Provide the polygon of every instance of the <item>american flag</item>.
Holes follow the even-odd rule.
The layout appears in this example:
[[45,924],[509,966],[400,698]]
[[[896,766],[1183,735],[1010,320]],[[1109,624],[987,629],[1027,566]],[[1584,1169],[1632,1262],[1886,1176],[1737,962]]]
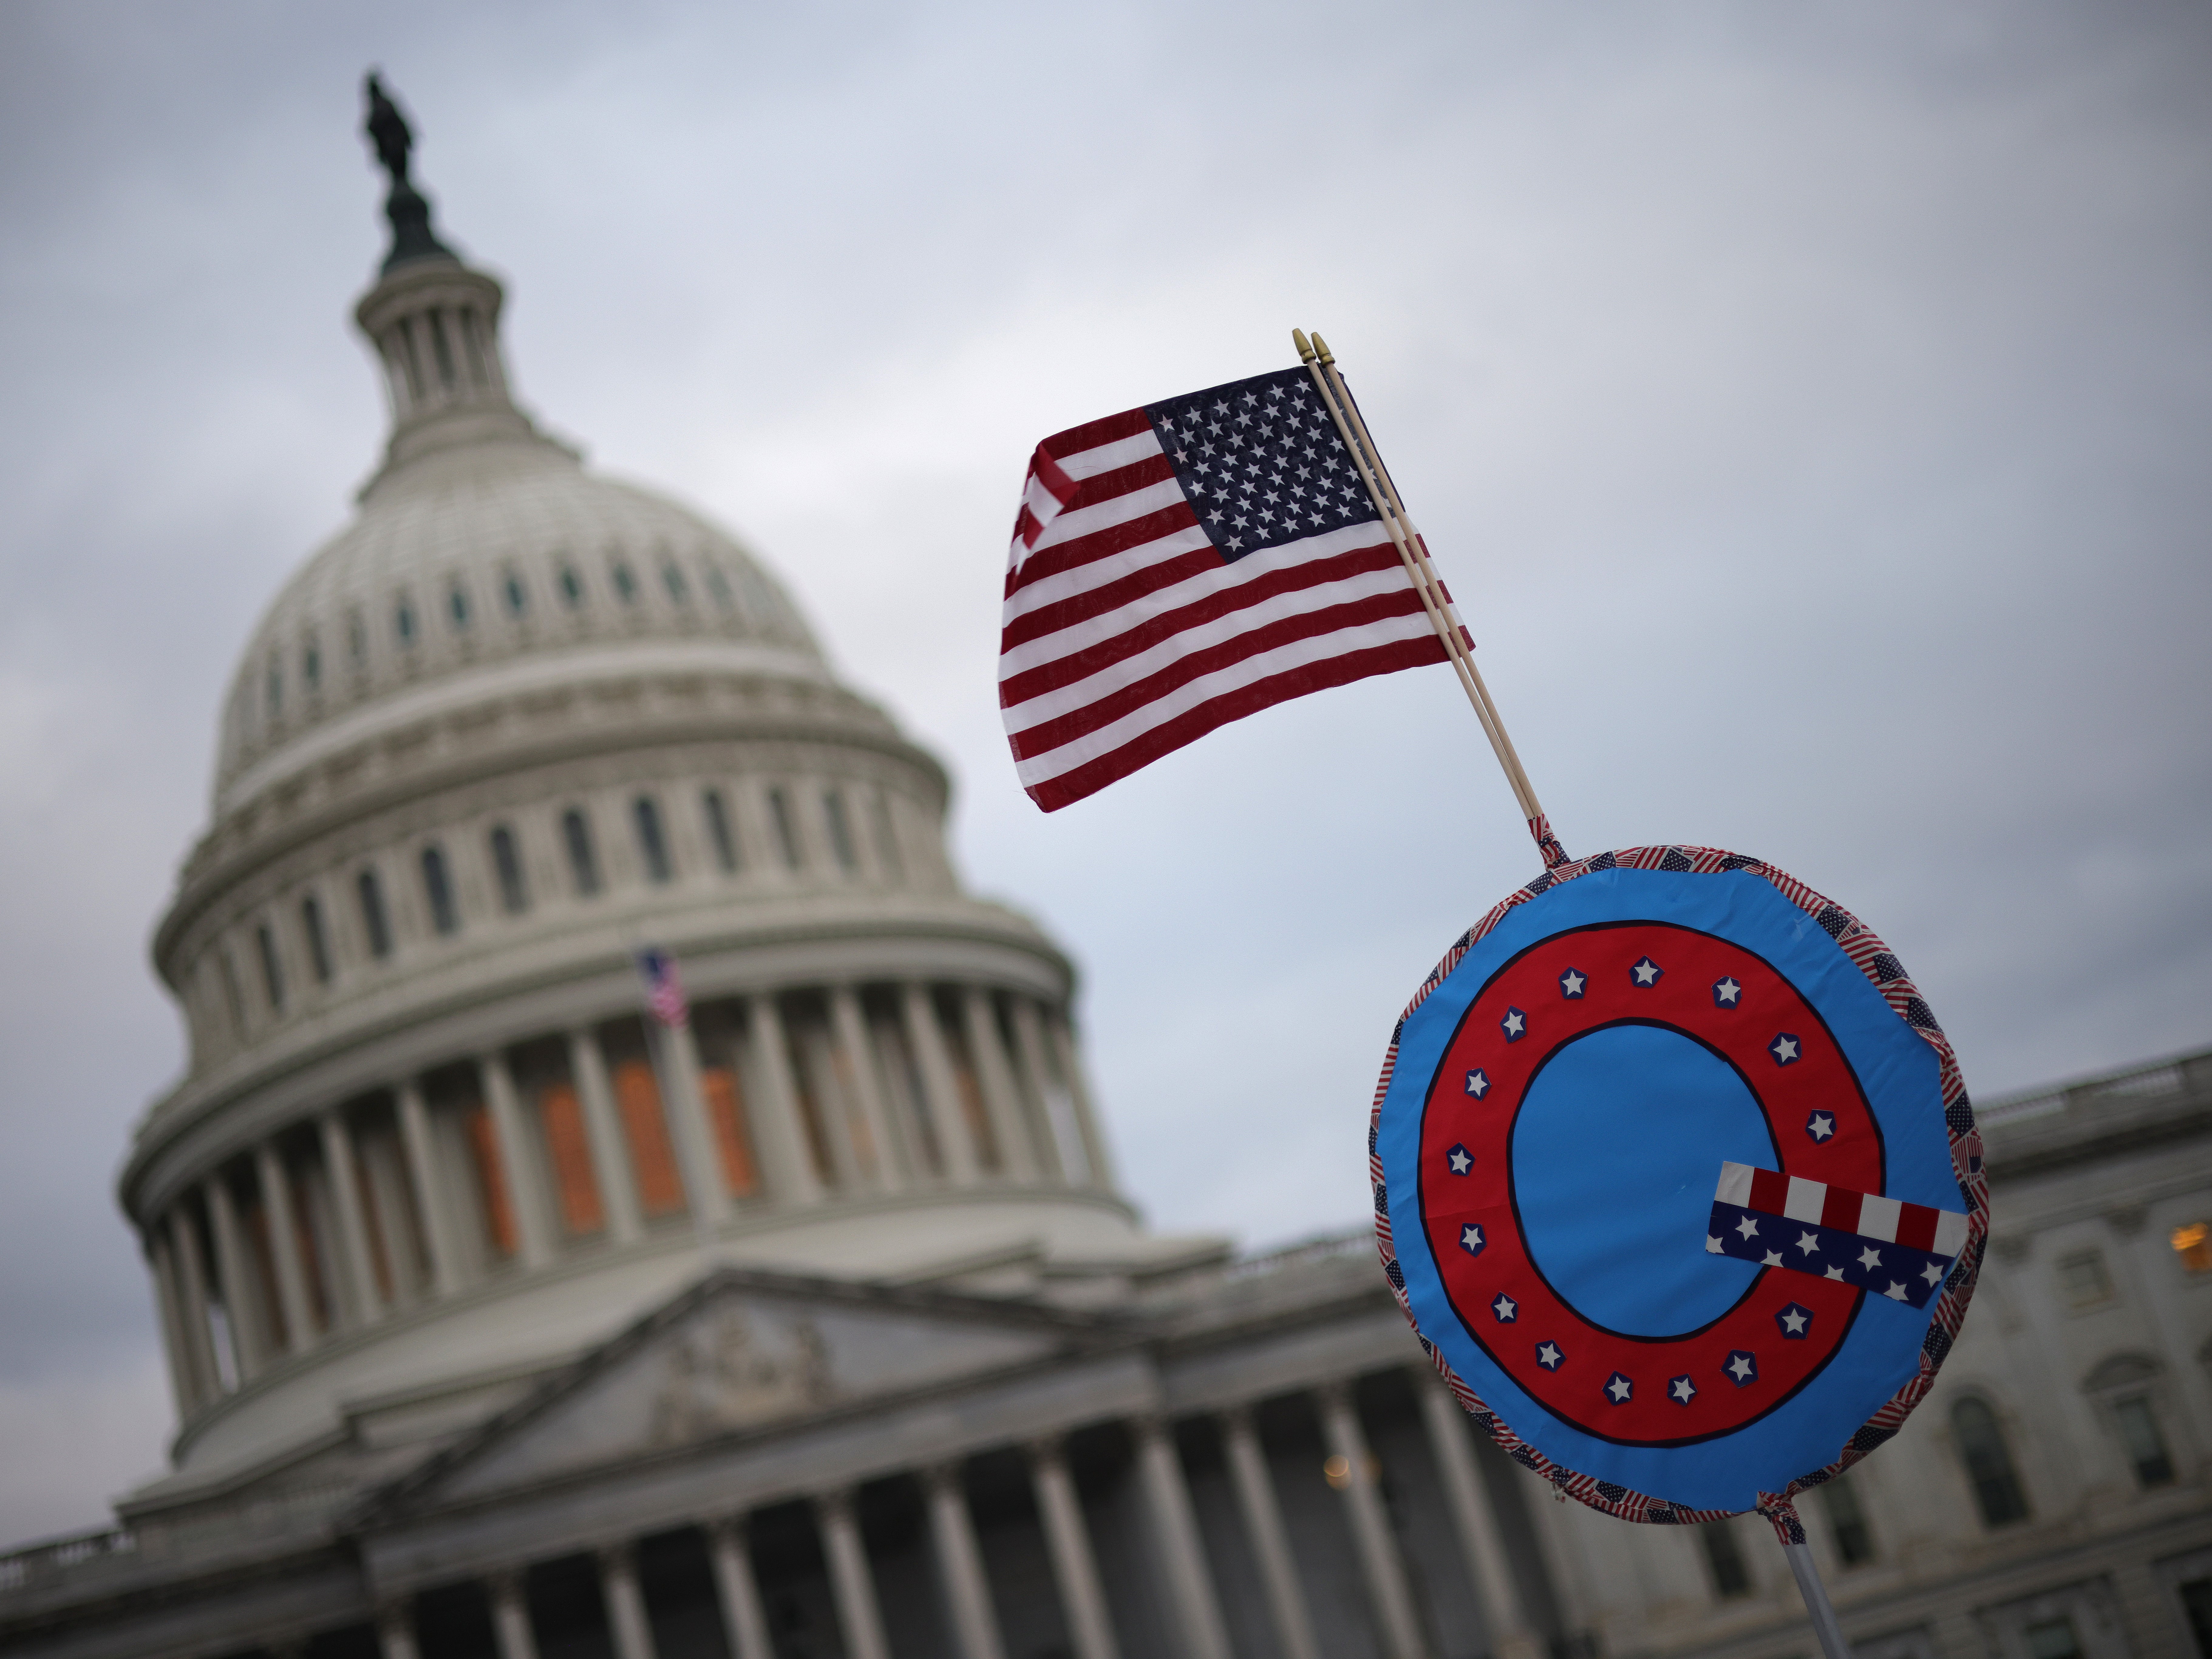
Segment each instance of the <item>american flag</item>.
[[1033,453],[1008,558],[1000,674],[1001,709],[1023,787],[1045,811],[1068,805],[1224,724],[1289,698],[1367,677],[1449,659],[1345,443],[1304,368],[1243,380],[1110,416],[1046,438]]
[[670,1029],[681,1028],[688,1023],[688,1005],[672,955],[657,946],[647,946],[637,954],[637,965],[646,988],[648,1008],[657,1020]]

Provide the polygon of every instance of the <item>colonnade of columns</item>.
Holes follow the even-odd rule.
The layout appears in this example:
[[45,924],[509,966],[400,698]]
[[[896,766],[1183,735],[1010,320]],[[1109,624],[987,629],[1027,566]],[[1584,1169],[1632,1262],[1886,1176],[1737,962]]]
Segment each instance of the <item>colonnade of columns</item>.
[[[1172,1423],[1152,1417],[1128,1422],[1143,1531],[1178,1659],[1235,1659],[1228,1626]],[[1449,1500],[1459,1556],[1480,1605],[1492,1659],[1538,1659],[1542,1645],[1482,1486],[1468,1422],[1431,1372],[1415,1374],[1426,1448]],[[1348,1381],[1314,1390],[1312,1399],[1358,1563],[1377,1647],[1386,1659],[1437,1659],[1414,1604],[1407,1566],[1378,1488],[1378,1477]],[[1076,1659],[1136,1659],[1130,1632],[1110,1608],[1088,1522],[1061,1438],[1049,1437],[1021,1448],[1069,1650]],[[1316,1659],[1323,1650],[1273,1480],[1249,1407],[1217,1414],[1245,1545],[1260,1568],[1273,1636],[1285,1659]],[[928,1539],[952,1651],[960,1659],[1006,1659],[990,1578],[969,1509],[962,1465],[952,1462],[908,1471],[921,1484]],[[817,1492],[809,1501],[843,1652],[851,1659],[891,1659],[878,1582],[851,1485]],[[704,1517],[704,1534],[726,1648],[732,1659],[775,1659],[765,1600],[748,1540],[748,1516]],[[615,1540],[596,1553],[599,1591],[616,1659],[660,1659],[631,1540]],[[500,1659],[538,1659],[520,1564],[485,1579]],[[383,1659],[419,1659],[407,1605],[392,1603],[380,1618]]]
[[[206,1174],[147,1224],[146,1236],[180,1414],[188,1416],[278,1363],[424,1301],[451,1297],[496,1273],[538,1271],[579,1246],[627,1246],[678,1215],[715,1228],[740,1212],[925,1189],[1012,1184],[1110,1188],[1112,1175],[1066,1019],[1058,1008],[979,984],[838,983],[703,1005],[694,1022],[672,1028],[630,1017],[497,1048],[421,1073],[295,1122]],[[611,1059],[607,1033],[627,1033],[619,1060]]]

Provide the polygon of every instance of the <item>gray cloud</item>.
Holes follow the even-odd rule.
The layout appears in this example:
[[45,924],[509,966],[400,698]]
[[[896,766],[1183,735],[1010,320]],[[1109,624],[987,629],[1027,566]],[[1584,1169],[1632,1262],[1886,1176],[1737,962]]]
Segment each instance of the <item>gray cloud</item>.
[[417,119],[420,169],[457,244],[512,278],[509,343],[527,401],[612,468],[673,489],[747,533],[791,580],[842,662],[954,765],[957,843],[972,880],[1040,914],[1085,964],[1091,1049],[1130,1183],[1158,1224],[1276,1240],[1359,1219],[1365,1103],[1392,1018],[1453,935],[1534,868],[1507,793],[1442,671],[1399,676],[1267,713],[1048,819],[1013,785],[991,693],[1000,549],[1027,447],[1060,425],[1281,362],[1292,321],[1330,333],[1477,632],[1486,673],[1570,848],[1699,840],[1767,855],[1860,912],[1905,955],[1984,1093],[2203,1042],[2212,966],[2207,740],[2212,208],[2204,86],[2212,27],[2199,8],[1029,8],[381,7],[354,16],[277,6],[16,5],[0,21],[0,1534],[77,1525],[161,1454],[149,1292],[107,1188],[134,1115],[180,1062],[174,1019],[143,963],[171,871],[200,824],[221,684],[259,605],[342,514],[380,439],[376,387],[344,318],[380,248],[356,83],[380,63]]

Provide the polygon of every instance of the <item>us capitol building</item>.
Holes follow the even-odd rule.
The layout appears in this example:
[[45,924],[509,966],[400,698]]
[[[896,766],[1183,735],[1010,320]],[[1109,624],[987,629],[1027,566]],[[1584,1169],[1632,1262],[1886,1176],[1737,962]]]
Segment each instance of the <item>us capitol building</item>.
[[[726,532],[661,496],[594,475],[516,406],[501,343],[501,285],[443,246],[409,174],[407,129],[377,93],[370,127],[392,179],[392,250],[355,313],[390,398],[391,437],[351,523],[299,568],[252,634],[223,705],[210,827],[186,858],[153,951],[190,1029],[189,1068],[138,1124],[118,1188],[155,1288],[179,1419],[168,1473],[118,1501],[112,1528],[0,1554],[0,1652],[20,1656],[433,1659],[1806,1659],[1814,1644],[1781,1553],[1755,1517],[1702,1528],[1631,1527],[1566,1503],[1480,1436],[1428,1372],[1361,1233],[1260,1257],[1146,1231],[1120,1191],[1069,1014],[1070,963],[1029,920],[964,891],[945,853],[945,774],[885,713],[842,684],[775,576]],[[1996,1231],[1978,1297],[1939,1386],[1892,1447],[1805,1502],[1816,1553],[1863,1659],[2174,1659],[2212,1653],[2212,1058],[2200,1054],[1985,1109]],[[635,963],[652,946],[679,963],[690,1006],[647,1000]]]

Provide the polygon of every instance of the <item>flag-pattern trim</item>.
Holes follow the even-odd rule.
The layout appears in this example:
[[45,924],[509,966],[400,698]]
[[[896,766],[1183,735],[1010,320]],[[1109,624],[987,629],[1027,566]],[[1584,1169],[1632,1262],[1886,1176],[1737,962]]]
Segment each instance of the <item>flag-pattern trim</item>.
[[1428,1358],[1460,1404],[1510,1457],[1551,1483],[1557,1492],[1621,1519],[1658,1524],[1694,1524],[1742,1511],[1692,1510],[1571,1470],[1522,1441],[1462,1379],[1415,1322],[1392,1237],[1386,1180],[1378,1146],[1382,1105],[1393,1079],[1405,1023],[1475,945],[1516,907],[1586,872],[1616,868],[1716,874],[1742,871],[1764,879],[1829,934],[1900,1018],[1936,1050],[1954,1174],[1968,1202],[1965,1242],[1935,1304],[1916,1374],[1838,1449],[1835,1460],[1795,1479],[1781,1492],[1760,1492],[1755,1509],[1769,1520],[1785,1545],[1806,1540],[1793,1501],[1796,1494],[1832,1479],[1892,1437],[1927,1394],[1956,1340],[1987,1249],[1990,1218],[1982,1144],[1954,1050],[1895,954],[1857,918],[1783,871],[1748,855],[1695,846],[1650,846],[1610,852],[1556,865],[1502,901],[1456,940],[1406,1006],[1391,1036],[1370,1110],[1368,1151],[1378,1255],[1395,1297]]

